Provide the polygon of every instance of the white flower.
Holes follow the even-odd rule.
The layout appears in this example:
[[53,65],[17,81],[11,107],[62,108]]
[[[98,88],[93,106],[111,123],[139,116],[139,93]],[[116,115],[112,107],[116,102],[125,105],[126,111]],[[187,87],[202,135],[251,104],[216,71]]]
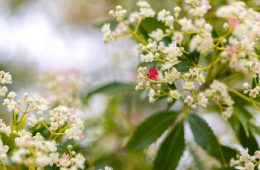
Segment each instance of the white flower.
[[155,13],[155,12],[146,1],[142,0],[141,0],[137,2],[137,7],[138,5],[140,9],[139,10],[139,15],[145,17],[154,17]]
[[49,155],[46,155],[42,153],[38,153],[36,157],[36,163],[38,166],[39,167],[43,167],[47,166],[50,162],[49,160],[50,160],[48,156]]
[[181,95],[177,90],[170,90],[169,95],[169,97],[176,99],[178,99],[182,96]]
[[16,97],[16,93],[12,91],[11,93],[10,91],[7,97],[9,99],[14,99]]
[[245,88],[249,88],[249,84],[246,82],[244,83],[243,84],[244,89]]
[[200,73],[197,77],[197,80],[199,84],[201,84],[205,82],[205,79],[203,75],[201,74]]
[[114,17],[119,21],[120,21],[125,18],[127,11],[126,10],[121,7],[123,6],[118,6],[120,5],[116,6],[115,10],[113,10],[109,11],[109,14]]
[[30,114],[27,119],[28,122],[27,122],[29,126],[34,126],[38,123],[38,119],[34,116],[36,115]]
[[2,140],[0,138],[0,159],[1,161],[5,161],[5,160],[7,157],[7,153],[9,149],[9,147],[8,146],[3,144]]
[[141,0],[140,0],[137,2],[137,6],[141,7],[142,8],[149,8],[150,6],[147,1]]
[[184,88],[190,90],[194,89],[195,87],[194,83],[191,81],[187,81],[185,84]]
[[103,41],[106,42],[107,42],[114,39],[113,33],[112,32],[110,28],[110,24],[104,24],[102,28],[102,32],[104,36]]
[[151,32],[150,37],[157,41],[160,41],[164,36],[164,34],[162,30],[160,29],[156,29],[156,30]]
[[134,12],[130,14],[129,18],[129,22],[132,23],[136,23],[140,18],[140,16],[138,12]]
[[57,153],[50,153],[49,156],[49,161],[50,161],[49,163],[52,167],[53,164],[57,164],[59,160],[59,154]]
[[194,36],[191,41],[190,44],[190,51],[194,51],[195,49],[199,51],[200,52],[208,51],[208,50],[212,49],[213,45],[214,47],[213,39],[211,35],[212,34],[207,33],[203,34],[203,37],[202,37],[198,35]]
[[139,56],[141,57],[141,62],[152,62],[153,61],[155,57],[153,53],[150,52],[144,55]]
[[61,158],[59,160],[59,165],[63,167],[67,167],[70,166],[71,162],[70,157],[68,154],[63,154]]
[[223,118],[227,119],[230,118],[233,113],[233,107],[229,107],[225,109],[222,113]]
[[155,99],[156,93],[154,89],[150,89],[149,92],[149,102],[153,103],[154,102],[156,101],[156,97]]
[[167,46],[169,47],[166,47],[164,52],[168,54],[167,59],[167,60],[172,62],[178,58],[175,57],[179,57],[183,55],[183,54],[180,47],[179,48],[175,42],[172,42],[172,43]]
[[72,165],[73,163],[75,167],[76,166],[78,168],[84,169],[84,167],[85,159],[83,155],[79,153],[80,154],[78,154],[73,158],[71,159]]
[[68,139],[72,139],[77,140],[77,141],[81,139],[83,134],[83,130],[82,129],[75,126],[72,126],[72,127],[65,130],[65,133],[68,138]]
[[208,103],[208,99],[205,95],[204,93],[199,93],[198,98],[198,105],[199,105],[206,108]]
[[193,69],[189,69],[190,74],[193,76],[197,76],[199,73],[199,72],[198,68],[191,68]]
[[35,105],[34,109],[37,111],[44,111],[48,109],[49,108],[48,105],[49,104],[48,101],[42,98],[38,99],[35,100]]
[[11,127],[10,126],[6,126],[6,124],[4,123],[2,119],[0,119],[0,132],[6,134],[8,137],[11,133]]
[[11,84],[12,82],[12,78],[11,74],[7,72],[7,73],[3,71],[0,71],[0,84],[4,85],[5,84]]
[[15,101],[7,99],[5,99],[3,103],[3,106],[7,107],[7,110],[10,111],[10,112],[15,110],[16,108],[17,103]]
[[250,89],[249,92],[249,96],[253,97],[254,99],[259,93],[259,91],[255,89]]
[[260,149],[259,151],[255,151],[255,157],[256,159],[260,159]]
[[173,63],[169,62],[166,62],[166,63],[162,65],[162,70],[167,70],[173,67]]
[[5,86],[0,86],[0,97],[4,97],[8,91],[7,87]]
[[248,162],[245,163],[245,166],[246,170],[254,170],[255,165],[254,164],[254,163],[248,161]]
[[182,33],[180,32],[175,32],[173,38],[172,38],[175,42],[180,44],[183,40],[183,38],[184,38]]
[[191,20],[184,17],[185,18],[180,19],[178,23],[181,25],[181,30],[185,32],[186,31],[193,31],[194,27]]
[[212,27],[209,23],[207,23],[204,25],[204,29],[209,32],[211,32],[213,28]]
[[29,153],[29,151],[28,150],[23,148],[19,148],[19,149],[14,151],[11,157],[11,160],[16,163],[21,163],[24,159],[25,155]]
[[187,96],[184,101],[186,103],[190,106],[191,106],[194,100],[192,96]]
[[55,141],[46,141],[44,144],[44,145],[46,148],[48,152],[56,152],[57,150],[57,146],[55,145],[57,145]]
[[50,111],[49,115],[50,119],[50,126],[51,124],[50,129],[52,130],[56,130],[60,127],[64,125],[68,120],[70,115],[71,115],[71,113],[68,109],[68,108],[64,106],[60,106],[58,107],[57,107]]
[[174,18],[170,13],[170,12],[165,10],[164,8],[163,10],[161,10],[158,14],[157,18],[158,20],[164,22],[162,23],[166,23],[164,24],[172,29],[173,29],[173,24]]
[[121,23],[118,23],[113,33],[115,37],[116,36],[119,36],[127,32],[128,29],[125,24]]
[[172,68],[171,71],[167,72],[165,72],[165,78],[168,83],[172,84],[174,80],[178,79],[179,78],[180,78],[181,73],[177,71],[177,69],[176,68]]

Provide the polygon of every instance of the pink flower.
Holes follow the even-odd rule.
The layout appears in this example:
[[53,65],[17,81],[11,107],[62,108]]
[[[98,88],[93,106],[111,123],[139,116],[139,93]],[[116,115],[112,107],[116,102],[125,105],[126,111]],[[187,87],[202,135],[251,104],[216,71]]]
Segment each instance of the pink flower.
[[152,80],[159,78],[158,77],[158,69],[156,68],[150,68],[149,71],[149,73],[147,73],[147,77]]
[[116,26],[115,33],[116,34],[121,34],[125,32],[126,32],[127,29],[125,25],[121,23],[120,23]]
[[234,54],[235,52],[236,54],[236,47],[233,45],[228,45],[226,48],[227,53],[230,55]]
[[203,0],[201,1],[202,5],[203,5],[208,9],[212,8],[211,7],[210,2],[209,4],[209,0]]
[[70,156],[69,155],[64,153],[60,159],[59,162],[60,165],[64,167],[68,167],[70,164]]
[[236,17],[229,17],[228,20],[228,25],[233,28],[240,24],[240,20]]

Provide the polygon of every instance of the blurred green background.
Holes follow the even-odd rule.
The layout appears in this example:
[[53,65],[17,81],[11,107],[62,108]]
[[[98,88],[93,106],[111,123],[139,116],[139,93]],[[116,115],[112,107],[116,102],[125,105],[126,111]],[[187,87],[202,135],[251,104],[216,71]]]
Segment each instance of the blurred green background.
[[[92,138],[88,141],[82,142],[82,152],[86,153],[89,164],[97,168],[101,168],[107,165],[113,166],[115,170],[146,170],[150,169],[154,154],[156,150],[156,146],[150,148],[140,153],[129,153],[124,147],[129,137],[137,125],[152,112],[158,110],[164,103],[152,104],[147,103],[146,94],[137,92],[133,92],[135,80],[135,70],[138,59],[133,49],[133,42],[125,39],[106,45],[102,44],[102,36],[100,30],[100,26],[105,22],[111,19],[107,14],[110,9],[117,5],[122,5],[130,12],[136,9],[136,0],[36,0],[0,0],[0,69],[10,72],[13,76],[14,81],[11,89],[19,92],[30,91],[34,92],[42,89],[40,78],[46,71],[53,71],[54,73],[59,70],[77,69],[84,73],[89,85],[86,89],[79,89],[78,93],[82,94],[84,98],[83,106],[87,108],[89,116],[86,122],[86,134]],[[149,0],[152,6],[157,10],[164,8],[172,10],[175,5],[182,6],[183,0]],[[113,95],[106,94],[106,90],[98,88],[108,83],[116,81],[130,82],[130,84],[115,84],[115,90]],[[247,5],[258,11],[260,6],[260,0],[246,0]],[[210,0],[213,6],[212,13],[217,6],[227,4],[228,0]],[[90,96],[86,101],[84,94],[94,89],[98,91],[96,96]],[[8,121],[9,115],[1,108],[2,117]],[[192,164],[184,169],[196,169]],[[218,24],[217,19],[214,24]],[[102,102],[104,97],[106,102]],[[189,161],[188,157],[185,161]]]

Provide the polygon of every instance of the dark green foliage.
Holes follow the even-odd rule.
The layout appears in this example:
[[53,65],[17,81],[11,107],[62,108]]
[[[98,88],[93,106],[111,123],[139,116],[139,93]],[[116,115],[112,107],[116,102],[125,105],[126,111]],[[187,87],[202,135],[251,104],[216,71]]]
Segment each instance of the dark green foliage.
[[172,170],[176,169],[176,168],[185,148],[184,133],[184,128],[183,123],[179,123],[169,134],[166,138],[161,145],[156,158],[154,162],[154,165],[153,170]]
[[176,119],[177,113],[169,111],[162,111],[157,113],[156,113],[151,116],[148,118],[138,127],[130,140],[127,145],[127,148],[132,151],[138,151],[146,147],[152,143],[158,138],[162,135],[162,134],[174,121]]
[[224,165],[226,164],[226,163],[221,146],[214,133],[205,120],[194,114],[190,114],[188,119],[190,126],[194,136],[195,142],[199,145],[204,149],[206,150],[208,154],[216,158]]

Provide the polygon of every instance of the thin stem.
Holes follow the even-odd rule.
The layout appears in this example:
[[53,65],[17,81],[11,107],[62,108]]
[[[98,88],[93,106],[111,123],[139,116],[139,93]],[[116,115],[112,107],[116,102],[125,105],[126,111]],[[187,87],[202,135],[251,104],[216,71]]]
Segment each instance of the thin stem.
[[7,170],[6,165],[2,160],[1,164],[2,163],[4,170]]
[[53,133],[49,128],[44,122],[41,122],[42,125],[52,134]]
[[229,91],[244,99],[250,103],[254,104],[253,105],[256,109],[260,110],[260,107],[256,105],[260,105],[260,102],[258,102],[254,100],[251,98],[249,98],[237,91],[238,90],[233,89],[229,89]]

